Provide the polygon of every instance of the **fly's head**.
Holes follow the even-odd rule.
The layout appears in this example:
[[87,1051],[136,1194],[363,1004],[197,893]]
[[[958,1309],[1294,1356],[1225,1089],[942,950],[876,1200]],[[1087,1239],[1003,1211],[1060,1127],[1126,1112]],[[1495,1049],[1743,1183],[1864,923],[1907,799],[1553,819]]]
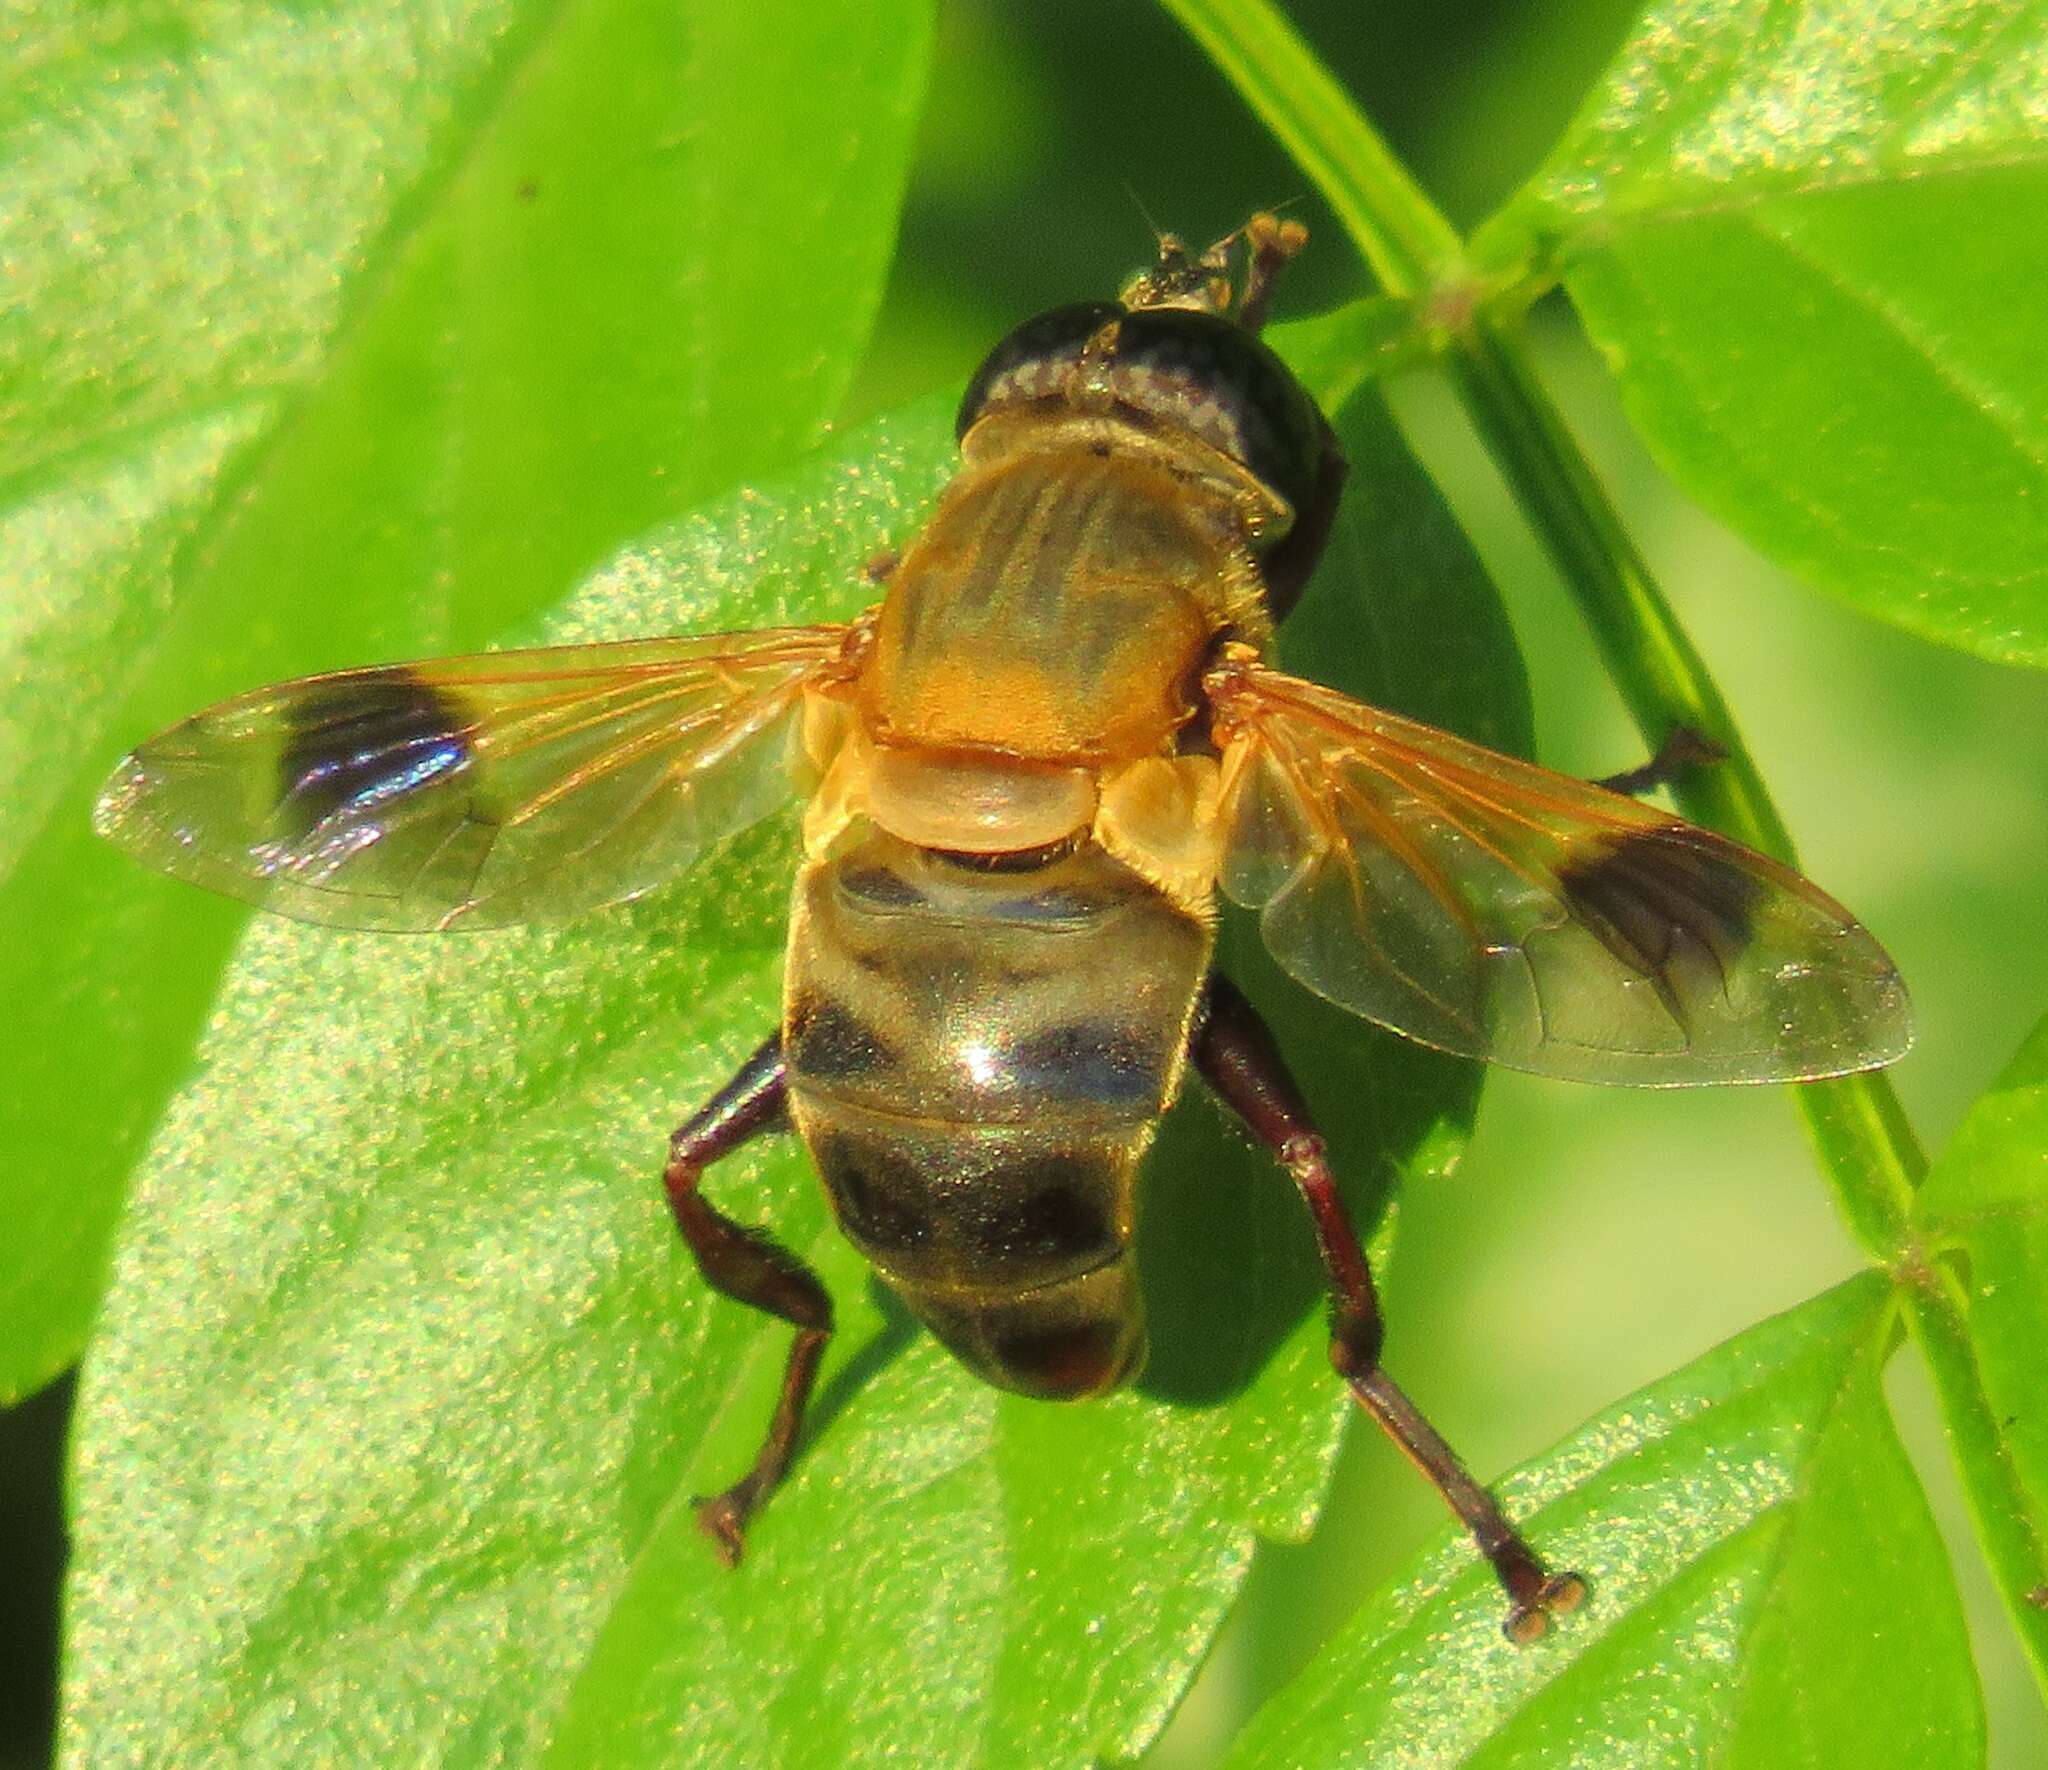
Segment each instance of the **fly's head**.
[[[1258,333],[1277,272],[1307,239],[1301,224],[1262,215],[1197,255],[1172,235],[1161,235],[1156,264],[1127,283],[1119,300],[1078,303],[1051,310],[1023,323],[996,345],[969,383],[955,430],[972,453],[972,433],[1014,439],[1017,418],[1044,432],[1082,430],[1097,450],[1127,448],[1171,460],[1191,481],[1231,487],[1276,618],[1292,607],[1327,538],[1346,468],[1334,436],[1312,397]],[[1231,264],[1241,252],[1244,262],[1241,297]]]

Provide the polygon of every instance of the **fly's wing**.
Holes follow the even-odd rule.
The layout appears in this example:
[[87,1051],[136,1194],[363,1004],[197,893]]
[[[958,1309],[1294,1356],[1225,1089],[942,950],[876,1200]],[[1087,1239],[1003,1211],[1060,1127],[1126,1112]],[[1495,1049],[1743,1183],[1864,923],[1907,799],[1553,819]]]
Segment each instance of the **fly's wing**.
[[849,673],[846,626],[816,627],[497,653],[318,676],[254,691],[197,714],[145,743],[119,766],[96,805],[95,828],[137,857],[174,875],[304,921],[361,929],[416,931],[555,921],[650,890],[687,866],[714,843],[766,816],[789,791],[789,741],[806,689]]
[[1434,1047],[1564,1079],[1662,1086],[1816,1078],[1874,1067],[1901,1056],[1912,1039],[1907,993],[1887,953],[1839,905],[1788,867],[1652,808],[1365,706],[1321,686],[1260,668],[1226,664],[1208,679],[1222,761],[1223,892],[1260,912],[1263,938],[1279,963],[1298,980],[1346,1009]]

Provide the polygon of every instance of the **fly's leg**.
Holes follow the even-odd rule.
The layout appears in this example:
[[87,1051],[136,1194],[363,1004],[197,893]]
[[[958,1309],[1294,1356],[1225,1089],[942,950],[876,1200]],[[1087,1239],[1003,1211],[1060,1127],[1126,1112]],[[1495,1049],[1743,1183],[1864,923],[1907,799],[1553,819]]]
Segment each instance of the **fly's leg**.
[[1640,795],[1662,785],[1671,784],[1695,767],[1708,765],[1725,759],[1725,749],[1709,737],[1684,724],[1674,724],[1652,759],[1638,767],[1595,779],[1591,784],[1625,795]]
[[1383,1326],[1369,1266],[1335,1185],[1323,1142],[1268,1028],[1242,993],[1220,973],[1212,973],[1191,1057],[1209,1086],[1289,1172],[1307,1205],[1331,1291],[1331,1361],[1355,1397],[1438,1490],[1491,1564],[1511,1603],[1503,1632],[1520,1645],[1544,1636],[1552,1618],[1574,1610],[1586,1595],[1586,1582],[1575,1572],[1551,1573],[1435,1428],[1379,1365]]
[[785,1474],[832,1324],[832,1302],[812,1270],[766,1235],[733,1222],[704,1199],[697,1187],[706,1167],[762,1134],[787,1129],[785,1067],[779,1033],[765,1042],[711,1101],[672,1135],[664,1182],[674,1217],[705,1281],[728,1297],[791,1322],[796,1328],[778,1403],[754,1466],[729,1489],[696,1503],[699,1521],[728,1567],[739,1564],[748,1519]]
[[1302,223],[1261,211],[1197,256],[1175,234],[1159,233],[1155,267],[1129,280],[1120,292],[1121,303],[1132,310],[1166,307],[1193,307],[1213,313],[1228,312],[1231,297],[1231,250],[1242,240],[1246,249],[1243,291],[1232,319],[1242,328],[1255,334],[1262,329],[1278,275],[1307,243],[1308,231]]
[[1249,258],[1243,293],[1235,321],[1246,330],[1257,334],[1263,327],[1274,287],[1282,270],[1308,241],[1307,228],[1298,221],[1282,219],[1270,213],[1253,215],[1242,227]]

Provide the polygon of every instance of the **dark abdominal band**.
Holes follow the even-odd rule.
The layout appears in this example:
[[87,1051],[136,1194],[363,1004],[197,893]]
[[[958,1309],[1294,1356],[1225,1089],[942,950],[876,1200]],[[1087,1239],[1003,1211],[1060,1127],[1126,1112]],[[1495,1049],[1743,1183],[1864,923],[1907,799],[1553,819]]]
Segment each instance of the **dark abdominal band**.
[[1036,1136],[1020,1138],[905,1121],[899,1128],[832,1129],[817,1138],[816,1155],[847,1232],[891,1276],[949,1283],[964,1288],[1013,1290],[1068,1278],[1118,1258],[1124,1247],[1115,1218],[1115,1178],[1095,1151],[1060,1147]]

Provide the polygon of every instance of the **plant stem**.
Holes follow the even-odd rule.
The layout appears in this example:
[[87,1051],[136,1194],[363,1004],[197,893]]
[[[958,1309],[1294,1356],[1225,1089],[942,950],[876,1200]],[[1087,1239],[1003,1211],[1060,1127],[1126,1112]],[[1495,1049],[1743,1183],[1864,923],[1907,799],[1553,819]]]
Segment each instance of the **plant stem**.
[[[1479,323],[1452,354],[1449,367],[1471,415],[1572,590],[1643,736],[1654,745],[1677,723],[1690,725],[1724,747],[1724,761],[1687,779],[1675,793],[1687,813],[1792,862],[1789,835],[1712,679],[1517,344]],[[1910,1210],[1927,1161],[1895,1091],[1883,1074],[1867,1073],[1799,1086],[1796,1101],[1842,1213],[1862,1247],[1897,1279],[1908,1328],[1932,1375],[1953,1459],[2005,1603],[2044,1694],[2048,1694],[2048,1550],[1982,1384],[1969,1334],[1966,1302],[1919,1248]]]
[[[1708,671],[1517,342],[1475,310],[1453,330],[1446,359],[1457,390],[1520,505],[1537,530],[1585,618],[1638,727],[1653,749],[1680,723],[1716,741],[1727,758],[1688,780],[1679,796],[1688,813],[1790,863],[1794,857],[1788,833]],[[1412,299],[1448,292],[1462,285],[1463,245],[1455,231],[1271,0],[1163,0],[1324,192],[1389,295]],[[1906,1242],[1905,1213],[1926,1161],[1887,1080],[1869,1074],[1799,1088],[1800,1105],[1845,1217],[1865,1249],[1888,1266]],[[1456,304],[1438,302],[1447,319]]]
[[1654,748],[1676,723],[1689,726],[1727,750],[1727,763],[1689,773],[1679,789],[1697,818],[1791,863],[1791,840],[1740,738],[1728,706],[1547,394],[1521,346],[1505,332],[1478,318],[1445,360],[1461,400],[1580,608],[1636,724]]
[[2042,1696],[2048,1700],[2048,1544],[1981,1380],[1964,1304],[1949,1275],[1924,1265],[1917,1274],[1903,1275],[1900,1290],[1908,1329],[1932,1376],[1952,1463],[1961,1481],[1986,1559]]

